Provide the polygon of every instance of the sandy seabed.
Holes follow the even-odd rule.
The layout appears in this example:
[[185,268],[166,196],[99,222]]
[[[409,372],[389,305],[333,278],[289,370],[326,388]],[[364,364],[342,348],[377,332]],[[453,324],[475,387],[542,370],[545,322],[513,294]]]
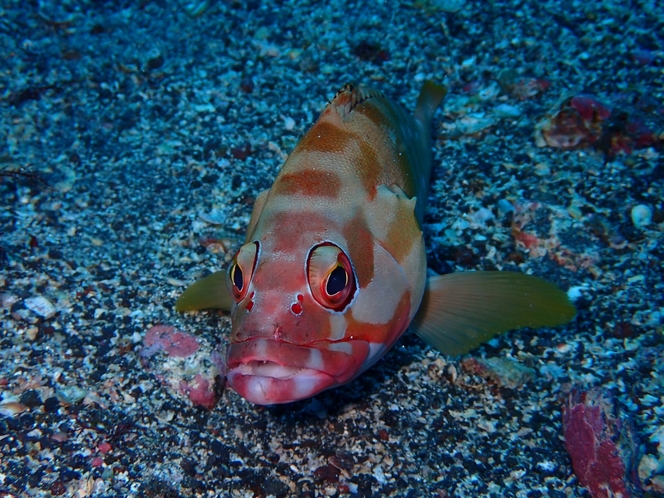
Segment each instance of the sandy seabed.
[[[561,497],[590,496],[575,477],[563,437],[562,409],[573,390],[599,387],[610,393],[620,416],[634,427],[642,447],[632,450],[642,485],[655,494],[664,425],[662,374],[664,167],[658,133],[663,129],[664,12],[657,2],[567,2],[374,2],[217,2],[196,18],[175,1],[6,1],[0,7],[0,491],[3,496],[76,496],[123,497],[256,496]],[[349,80],[373,86],[411,110],[425,78],[447,83],[450,92],[435,122],[434,174],[424,229],[430,269],[438,273],[479,269],[517,270],[542,276],[572,293],[580,313],[571,324],[553,329],[511,332],[459,359],[443,355],[408,333],[378,365],[347,386],[292,405],[265,408],[251,405],[224,386],[220,357],[227,341],[230,319],[220,311],[178,315],[172,306],[186,284],[224,267],[241,243],[255,197],[270,185],[285,158],[336,90]],[[580,147],[565,149],[543,140],[541,131],[567,99],[588,94],[612,111],[598,142],[572,128]],[[197,344],[187,351],[154,347],[155,331],[178,334]],[[520,373],[515,380],[503,371],[486,373],[497,357]],[[625,122],[643,126],[625,138]],[[604,107],[597,106],[590,119],[601,122]],[[653,142],[638,140],[651,129]]]

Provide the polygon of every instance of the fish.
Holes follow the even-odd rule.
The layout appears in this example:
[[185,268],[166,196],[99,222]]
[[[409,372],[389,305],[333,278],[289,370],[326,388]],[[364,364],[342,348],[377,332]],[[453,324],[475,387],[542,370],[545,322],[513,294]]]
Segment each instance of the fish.
[[384,356],[409,327],[432,346],[447,355],[463,355],[498,334],[521,327],[551,327],[569,322],[577,312],[564,291],[546,280],[516,272],[471,271],[429,276],[422,228],[432,168],[432,119],[448,89],[428,80],[423,85],[412,115],[380,92],[361,85],[347,84],[338,91],[286,160],[270,188],[257,195],[244,242],[226,268],[191,284],[177,300],[174,308],[180,312],[212,308],[229,310],[232,324],[226,354],[227,384],[250,403],[265,405],[295,402],[350,382]]

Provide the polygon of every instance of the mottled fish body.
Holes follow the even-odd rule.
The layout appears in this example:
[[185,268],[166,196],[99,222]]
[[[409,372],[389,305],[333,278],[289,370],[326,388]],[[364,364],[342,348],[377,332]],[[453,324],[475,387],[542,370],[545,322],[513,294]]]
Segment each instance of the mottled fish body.
[[507,272],[470,272],[426,278],[426,256],[421,228],[431,169],[431,119],[445,92],[443,87],[426,82],[412,116],[378,92],[359,86],[347,85],[338,92],[288,158],[271,188],[257,197],[244,244],[233,259],[227,272],[218,272],[190,286],[175,304],[180,311],[210,307],[231,308],[232,328],[227,355],[228,383],[244,398],[258,404],[284,403],[306,398],[350,381],[379,360],[414,321],[416,332],[447,355],[463,353],[502,331],[524,326],[547,326],[568,322],[576,312],[562,290],[538,278]]

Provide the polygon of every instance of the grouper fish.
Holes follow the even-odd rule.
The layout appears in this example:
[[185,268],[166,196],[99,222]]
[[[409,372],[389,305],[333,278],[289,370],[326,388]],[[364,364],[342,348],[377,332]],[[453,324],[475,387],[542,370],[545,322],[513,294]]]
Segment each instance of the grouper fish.
[[243,246],[236,253],[226,271],[216,272],[190,285],[175,303],[178,312],[217,307],[231,311],[232,326],[227,353],[227,382],[239,395],[256,404],[279,404],[303,399],[353,380],[385,355],[409,326],[427,342],[448,356],[463,354],[498,334],[514,328],[563,325],[574,317],[576,310],[562,290],[545,280],[515,272],[472,271],[428,277],[422,226],[432,167],[431,121],[447,89],[432,82],[425,82],[412,116],[378,91],[347,83],[334,97],[288,157],[270,189],[262,192],[256,199]]

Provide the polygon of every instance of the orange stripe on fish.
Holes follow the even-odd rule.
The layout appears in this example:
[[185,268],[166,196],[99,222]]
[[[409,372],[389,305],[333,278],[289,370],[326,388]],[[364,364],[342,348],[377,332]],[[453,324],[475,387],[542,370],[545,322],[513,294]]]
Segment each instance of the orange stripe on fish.
[[337,124],[325,122],[319,122],[305,135],[296,147],[293,153],[304,153],[309,152],[330,153],[334,154],[344,152],[353,143],[357,141],[355,135],[340,128]]
[[570,321],[576,310],[559,288],[538,278],[509,272],[470,272],[426,278],[426,257],[421,227],[431,168],[431,118],[446,92],[444,88],[427,81],[422,89],[413,117],[377,91],[348,84],[338,92],[288,158],[270,190],[258,195],[247,231],[246,243],[239,249],[226,272],[218,272],[191,285],[178,300],[175,308],[181,311],[215,307],[231,310],[232,326],[227,355],[228,384],[249,401],[260,404],[285,403],[305,398],[350,381],[380,359],[412,323],[418,334],[446,354],[462,354],[499,333],[513,328],[551,326]]
[[338,198],[342,184],[337,174],[327,171],[319,171],[303,170],[286,175],[283,175],[279,184],[275,186],[275,195],[300,195],[316,197],[323,197]]
[[353,265],[358,284],[363,289],[373,280],[375,267],[374,258],[374,238],[365,221],[363,213],[358,211],[357,214],[342,227],[340,234],[346,242],[348,253],[353,254],[362,255],[362,257],[353,259]]

